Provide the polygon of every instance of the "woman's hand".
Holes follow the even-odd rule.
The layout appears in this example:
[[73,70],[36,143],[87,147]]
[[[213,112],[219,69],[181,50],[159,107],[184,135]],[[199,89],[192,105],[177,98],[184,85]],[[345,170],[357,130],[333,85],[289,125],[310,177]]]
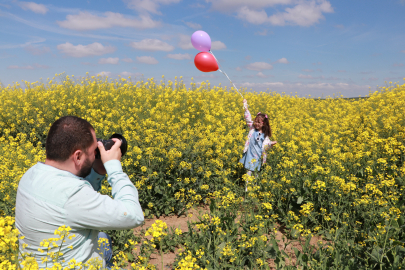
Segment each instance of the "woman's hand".
[[266,145],[264,148],[264,151],[268,152],[266,151],[270,150],[270,148],[276,144],[277,144],[277,141],[271,141],[270,145]]
[[246,111],[248,108],[247,100],[245,99],[243,99],[243,106]]

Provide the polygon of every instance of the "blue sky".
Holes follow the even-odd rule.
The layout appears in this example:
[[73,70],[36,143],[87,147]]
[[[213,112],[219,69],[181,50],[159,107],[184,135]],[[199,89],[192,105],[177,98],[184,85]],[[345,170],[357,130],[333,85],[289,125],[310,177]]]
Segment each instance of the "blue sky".
[[133,81],[154,77],[158,82],[164,74],[166,81],[182,76],[186,84],[208,80],[214,85],[231,86],[228,80],[220,71],[203,73],[194,66],[194,58],[198,51],[191,45],[190,38],[195,31],[202,30],[209,34],[213,43],[211,49],[222,67],[237,87],[255,91],[271,91],[302,96],[326,97],[340,94],[347,97],[364,96],[391,81],[403,84],[405,76],[405,0],[370,1],[362,0],[349,1],[301,0],[184,0],[48,1],[29,2],[10,0],[2,0],[0,4],[0,81],[4,86],[25,80],[32,82],[51,78],[60,73],[77,77],[98,74],[114,78],[131,76]]

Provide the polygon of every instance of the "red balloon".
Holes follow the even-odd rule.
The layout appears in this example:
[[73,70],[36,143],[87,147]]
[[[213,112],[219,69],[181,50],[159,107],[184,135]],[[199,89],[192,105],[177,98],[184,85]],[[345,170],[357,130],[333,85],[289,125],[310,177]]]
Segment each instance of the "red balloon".
[[194,61],[196,68],[203,72],[209,72],[216,71],[219,69],[218,64],[216,60],[213,55],[207,52],[199,52],[195,57]]

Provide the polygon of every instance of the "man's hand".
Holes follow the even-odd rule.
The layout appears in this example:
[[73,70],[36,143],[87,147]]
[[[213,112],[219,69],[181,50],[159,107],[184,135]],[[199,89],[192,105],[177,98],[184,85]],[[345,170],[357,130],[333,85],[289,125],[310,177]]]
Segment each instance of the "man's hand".
[[106,151],[103,144],[100,142],[98,142],[98,147],[100,152],[101,160],[103,164],[111,160],[119,160],[120,162],[121,156],[122,156],[120,147],[122,142],[118,139],[117,138],[113,138],[111,139],[115,142],[111,149]]

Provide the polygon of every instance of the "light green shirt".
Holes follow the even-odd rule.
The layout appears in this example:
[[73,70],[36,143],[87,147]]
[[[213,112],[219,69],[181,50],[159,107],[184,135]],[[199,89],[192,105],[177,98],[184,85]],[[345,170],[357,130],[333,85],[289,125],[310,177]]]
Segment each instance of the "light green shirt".
[[[138,198],[138,191],[126,174],[122,170],[120,160],[112,160],[104,163],[108,176],[107,182],[112,186],[112,197],[98,193],[104,176],[93,171],[84,179],[71,173],[40,162],[29,169],[20,180],[17,192],[16,207],[16,227],[25,238],[20,241],[20,251],[35,254],[40,267],[45,267],[41,260],[47,254],[39,251],[41,241],[55,236],[54,231],[63,225],[72,227],[71,234],[77,235],[71,240],[67,239],[61,250],[66,264],[73,258],[78,262],[85,262],[91,258],[96,257],[101,258],[97,252],[98,244],[98,230],[111,230],[130,229],[142,224],[144,217]],[[28,244],[27,248],[21,250],[24,243]],[[48,261],[47,267],[53,266]],[[51,251],[58,251],[54,247]],[[67,248],[72,245],[73,249]]]

